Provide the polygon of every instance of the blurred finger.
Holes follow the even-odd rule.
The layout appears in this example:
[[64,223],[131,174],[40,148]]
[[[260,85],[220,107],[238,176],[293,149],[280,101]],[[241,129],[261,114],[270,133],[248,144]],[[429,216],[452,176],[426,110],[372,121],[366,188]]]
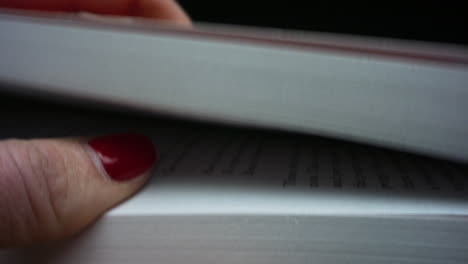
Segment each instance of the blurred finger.
[[107,15],[134,16],[164,20],[178,24],[187,26],[191,25],[190,19],[180,6],[173,0],[0,0],[0,7],[47,11],[66,12],[88,12]]

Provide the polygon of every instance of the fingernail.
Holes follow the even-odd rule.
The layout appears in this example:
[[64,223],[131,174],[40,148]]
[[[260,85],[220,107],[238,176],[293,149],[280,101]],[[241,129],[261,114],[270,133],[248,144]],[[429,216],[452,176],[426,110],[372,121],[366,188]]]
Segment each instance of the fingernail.
[[98,137],[88,141],[88,145],[93,149],[102,166],[102,167],[110,178],[116,181],[126,181],[137,177],[148,171],[152,167],[156,160],[156,152],[153,144],[149,138],[143,135],[135,133],[128,133],[124,134],[120,134]]

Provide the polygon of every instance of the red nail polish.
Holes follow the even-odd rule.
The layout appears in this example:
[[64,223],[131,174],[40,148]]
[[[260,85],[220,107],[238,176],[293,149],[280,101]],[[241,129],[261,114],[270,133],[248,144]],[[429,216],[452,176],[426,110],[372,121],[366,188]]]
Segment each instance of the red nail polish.
[[104,169],[113,180],[120,181],[128,180],[139,176],[151,168],[156,160],[156,153],[153,145],[150,139],[144,135],[133,133],[127,133],[125,134],[121,134],[98,137],[93,139],[88,142],[88,145],[94,150]]

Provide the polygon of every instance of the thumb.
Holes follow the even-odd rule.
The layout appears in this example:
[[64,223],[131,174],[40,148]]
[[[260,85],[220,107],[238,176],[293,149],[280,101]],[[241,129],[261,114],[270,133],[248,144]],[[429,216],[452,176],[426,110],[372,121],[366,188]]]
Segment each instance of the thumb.
[[0,141],[0,247],[20,246],[59,239],[76,233],[91,223],[103,213],[134,193],[144,184],[156,159],[156,155],[152,142],[145,136],[138,134],[120,134],[100,137],[88,140],[77,138],[54,139],[16,140]]

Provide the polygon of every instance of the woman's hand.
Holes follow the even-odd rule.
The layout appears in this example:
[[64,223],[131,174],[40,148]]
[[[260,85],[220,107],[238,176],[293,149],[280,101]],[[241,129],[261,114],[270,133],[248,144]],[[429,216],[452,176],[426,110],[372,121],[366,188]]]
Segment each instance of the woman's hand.
[[[137,192],[147,180],[157,158],[152,142],[145,136],[138,134],[121,134],[100,137],[92,139],[73,138],[19,140],[0,140],[0,247],[23,246],[57,240],[75,234],[90,224],[106,211]],[[166,20],[180,25],[191,26],[190,20],[181,8],[172,0],[0,0],[0,7],[30,9],[58,12],[89,12],[104,15],[138,16]]]
[[192,25],[190,19],[180,6],[173,0],[0,0],[0,7],[47,11],[60,12],[88,12],[96,14],[141,17],[150,18],[167,21],[179,25],[188,26]]

